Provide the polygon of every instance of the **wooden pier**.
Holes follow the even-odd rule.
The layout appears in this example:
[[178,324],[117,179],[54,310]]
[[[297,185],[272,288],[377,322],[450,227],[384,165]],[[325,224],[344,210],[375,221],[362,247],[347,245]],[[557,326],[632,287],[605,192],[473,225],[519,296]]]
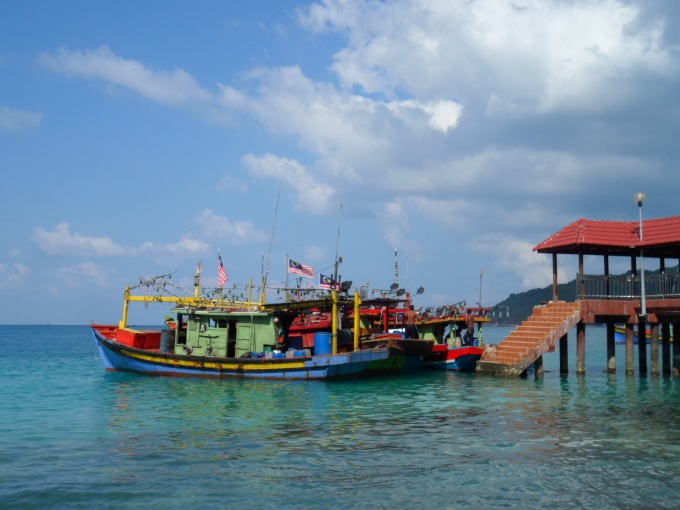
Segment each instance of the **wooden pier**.
[[[576,327],[577,374],[584,374],[586,365],[585,354],[586,324],[605,324],[607,329],[607,351],[606,370],[613,373],[617,370],[614,326],[623,323],[626,331],[625,370],[628,375],[635,374],[635,329],[640,339],[646,339],[649,330],[650,343],[642,340],[637,343],[639,375],[680,375],[680,263],[666,272],[666,260],[680,261],[680,216],[636,222],[597,221],[581,219],[566,227],[535,247],[533,251],[552,254],[553,270],[553,300],[535,308],[532,315],[495,348],[489,348],[477,365],[477,373],[513,377],[525,375],[529,366],[534,365],[537,375],[542,375],[542,357],[544,353],[556,351],[559,345],[561,373],[568,373],[568,331]],[[578,300],[570,303],[558,301],[557,254],[579,255],[579,271],[576,279]],[[613,256],[630,258],[630,275],[609,275],[609,260]],[[584,274],[584,255],[603,257],[603,275]],[[637,257],[644,268],[642,256],[646,259],[658,259],[659,271],[648,275],[637,269]],[[645,232],[644,240],[640,240],[640,226]],[[671,331],[675,332],[675,341],[671,342]]]

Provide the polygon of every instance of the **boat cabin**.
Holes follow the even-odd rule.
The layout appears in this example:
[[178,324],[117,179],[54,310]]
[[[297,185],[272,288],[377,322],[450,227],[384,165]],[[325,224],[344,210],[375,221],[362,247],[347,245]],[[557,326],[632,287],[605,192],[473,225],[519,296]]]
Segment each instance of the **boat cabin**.
[[287,312],[217,310],[213,309],[205,310],[188,307],[178,307],[172,310],[176,325],[182,325],[174,328],[174,352],[179,354],[184,353],[196,356],[231,357],[247,357],[252,353],[260,353],[270,351],[287,349],[288,330],[296,314]]

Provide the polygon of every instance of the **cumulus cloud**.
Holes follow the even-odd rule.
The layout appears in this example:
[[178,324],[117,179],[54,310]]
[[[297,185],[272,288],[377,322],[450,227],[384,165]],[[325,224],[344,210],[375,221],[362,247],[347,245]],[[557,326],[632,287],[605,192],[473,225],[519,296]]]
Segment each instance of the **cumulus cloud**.
[[43,117],[41,113],[7,107],[5,106],[0,107],[0,131],[15,132],[20,132],[34,129],[42,123]]
[[69,50],[63,48],[54,53],[44,53],[39,58],[39,62],[42,66],[62,74],[102,80],[128,89],[152,100],[168,104],[179,104],[209,100],[210,94],[203,89],[190,74],[180,68],[173,71],[153,71],[137,61],[120,57],[115,54],[105,45],[95,50]]
[[[248,175],[226,178],[220,185],[245,193],[249,178],[280,180],[297,201],[297,209],[316,214],[335,212],[340,201],[356,214],[373,215],[383,224],[380,233],[393,245],[403,238],[403,221],[439,229],[436,236],[486,232],[485,238],[465,244],[500,260],[499,265],[521,278],[526,286],[550,284],[550,268],[546,257],[535,258],[530,250],[545,235],[574,220],[574,214],[617,219],[622,199],[613,188],[638,187],[642,168],[648,175],[671,183],[676,171],[678,48],[664,23],[660,1],[651,9],[645,3],[620,0],[549,2],[534,0],[453,0],[445,2],[354,0],[322,0],[297,11],[301,26],[319,37],[330,32],[341,45],[333,56],[331,79],[324,80],[300,66],[259,67],[242,74],[238,84],[218,84],[216,94],[208,93],[186,70],[158,71],[134,60],[119,57],[106,47],[97,50],[61,51],[41,56],[41,64],[58,72],[107,81],[164,104],[203,103],[217,116],[243,115],[253,118],[282,144],[292,141],[296,146],[263,155],[247,154],[240,160]],[[252,224],[232,220],[205,209],[196,218],[199,232],[176,242],[151,248],[192,253],[208,248],[199,239],[219,239],[236,244],[266,239]],[[671,187],[657,186],[668,204],[672,204]]]
[[218,244],[223,243],[235,245],[241,245],[266,241],[267,239],[266,235],[257,229],[251,221],[234,221],[217,214],[210,209],[203,209],[196,217],[196,222],[201,229],[203,236],[212,240]]
[[314,32],[339,32],[347,37],[348,45],[336,53],[333,68],[347,90],[358,85],[367,93],[396,94],[402,89],[417,97],[446,97],[453,92],[465,103],[476,103],[494,114],[532,114],[568,109],[602,110],[631,96],[636,71],[664,75],[679,71],[672,51],[663,44],[664,25],[654,18],[643,22],[639,7],[619,0],[559,2],[490,0],[438,2],[424,3],[414,0],[395,2],[325,0],[298,11],[300,22]]
[[[520,278],[523,289],[542,288],[552,284],[552,260],[549,255],[533,252],[534,245],[525,241],[505,235],[494,235],[476,239],[470,247],[481,253],[493,253],[496,268],[505,271],[510,271]],[[570,281],[575,273],[571,268],[558,267],[558,281],[563,282]]]
[[184,235],[179,241],[175,242],[160,244],[156,244],[152,242],[147,242],[141,247],[141,251],[145,253],[163,254],[165,255],[169,254],[186,255],[192,255],[204,253],[210,247],[207,243],[201,240],[195,238],[190,235]]
[[249,153],[241,159],[250,174],[259,178],[268,178],[281,181],[295,192],[299,206],[310,212],[319,214],[329,211],[334,204],[335,196],[333,188],[329,185],[318,181],[309,170],[297,161],[269,154],[259,158]]
[[107,285],[109,281],[106,269],[103,267],[92,262],[86,262],[68,267],[61,268],[56,272],[66,279],[72,284],[80,284],[85,283],[89,284],[93,283],[99,286],[103,287]]
[[31,272],[29,267],[22,263],[16,262],[9,264],[0,262],[0,288],[11,288],[18,287]]
[[71,232],[70,228],[68,223],[62,222],[57,225],[54,230],[50,231],[38,226],[34,231],[34,239],[42,250],[49,254],[54,255],[95,256],[116,256],[124,254],[131,249],[116,244],[113,240],[107,237],[103,237],[87,236]]

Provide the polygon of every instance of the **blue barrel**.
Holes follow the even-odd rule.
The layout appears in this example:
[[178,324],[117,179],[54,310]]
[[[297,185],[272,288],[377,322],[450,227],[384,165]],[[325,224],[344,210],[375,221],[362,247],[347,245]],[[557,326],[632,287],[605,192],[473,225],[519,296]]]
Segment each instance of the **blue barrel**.
[[332,354],[332,334],[325,332],[316,332],[314,335],[314,355],[327,354]]

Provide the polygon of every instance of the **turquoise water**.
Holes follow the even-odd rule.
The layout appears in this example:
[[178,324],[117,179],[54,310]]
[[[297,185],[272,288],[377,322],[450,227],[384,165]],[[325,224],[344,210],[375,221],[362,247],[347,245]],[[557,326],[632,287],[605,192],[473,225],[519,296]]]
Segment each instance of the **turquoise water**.
[[[617,345],[619,374],[604,374],[606,362],[603,328],[587,328],[587,375],[575,376],[574,336],[570,331],[570,375],[558,374],[559,353],[546,354],[544,379],[501,379],[443,372],[420,372],[406,376],[331,382],[283,382],[218,381],[160,378],[105,372],[87,326],[0,326],[0,381],[3,390],[0,408],[0,508],[256,508],[612,508],[678,508],[680,465],[680,379],[624,375],[624,346]],[[484,331],[486,343],[497,343],[511,330],[487,327]]]

